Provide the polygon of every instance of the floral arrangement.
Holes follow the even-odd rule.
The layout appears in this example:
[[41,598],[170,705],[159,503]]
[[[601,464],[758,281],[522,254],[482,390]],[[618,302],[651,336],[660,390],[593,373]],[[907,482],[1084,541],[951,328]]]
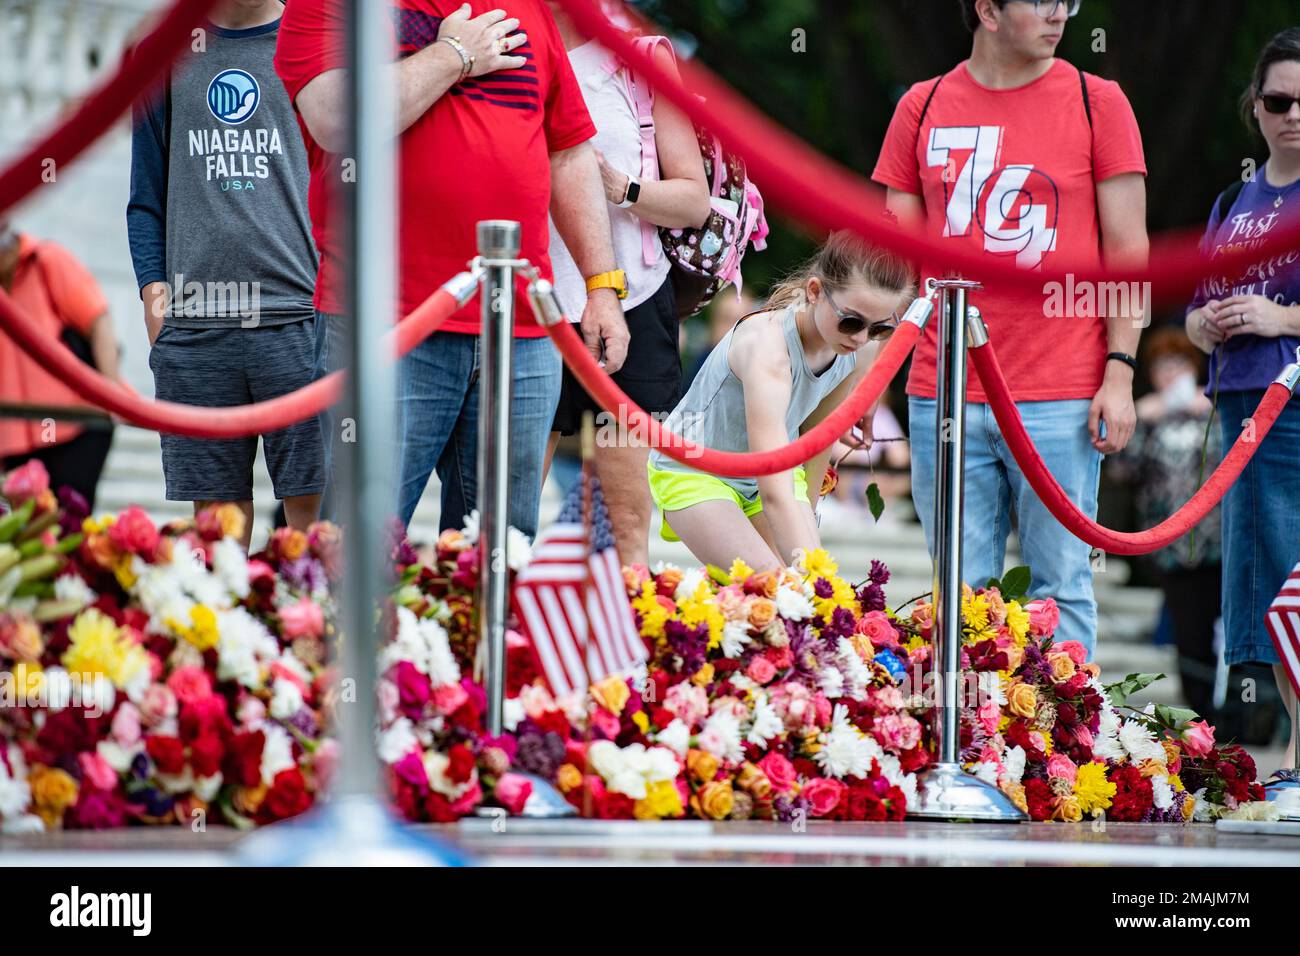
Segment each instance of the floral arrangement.
[[330,585],[340,573],[339,532],[323,522],[306,532],[278,529],[263,552],[247,558],[238,542],[245,519],[233,504],[207,509],[195,519],[157,527],[141,509],[132,506],[116,516],[87,517],[84,499],[65,490],[56,500],[42,464],[32,461],[6,476],[0,491],[9,512],[0,521],[0,822],[6,831],[113,827],[131,823],[205,825],[210,814],[231,825],[246,826],[294,816],[309,807],[335,764],[338,744],[325,736],[333,696],[326,653],[336,625]]
[[652,652],[645,674],[601,680],[585,695],[556,699],[546,690],[526,641],[511,633],[508,654],[506,734],[493,740],[482,733],[484,696],[471,676],[476,648],[470,613],[478,565],[472,530],[442,534],[430,563],[420,565],[403,545],[394,554],[401,572],[380,669],[380,751],[397,805],[408,819],[446,821],[470,812],[486,801],[516,813],[532,791],[526,773],[548,780],[585,813],[603,818],[901,819],[915,794],[915,773],[929,762],[922,723],[907,711],[901,686],[911,668],[926,657],[925,649],[885,611],[883,588],[889,572],[877,561],[860,589],[850,586],[824,551],[813,551],[784,572],[758,574],[738,562],[729,569],[627,568],[624,576],[638,625]]
[[[1241,746],[1215,744],[1214,731],[1191,710],[1154,705],[1140,711],[1127,706],[1127,698],[1164,675],[1131,675],[1116,684],[1102,685],[1097,665],[1087,662],[1087,650],[1078,642],[1053,640],[1060,614],[1052,598],[1027,602],[1010,597],[1028,588],[1028,570],[1017,569],[1001,582],[978,590],[964,589],[962,604],[963,636],[962,667],[973,677],[966,686],[976,694],[963,700],[960,753],[967,768],[1004,791],[1033,820],[1075,822],[1090,816],[1130,822],[1177,822],[1214,819],[1229,812],[1244,816],[1268,816],[1252,759]],[[912,612],[912,621],[922,635],[928,637],[933,608],[923,603]]]

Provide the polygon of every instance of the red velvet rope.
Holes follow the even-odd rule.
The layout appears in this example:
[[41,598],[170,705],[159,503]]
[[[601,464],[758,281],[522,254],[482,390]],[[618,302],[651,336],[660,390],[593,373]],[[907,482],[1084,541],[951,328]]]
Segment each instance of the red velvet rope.
[[911,322],[901,324],[866,375],[843,402],[825,419],[790,444],[768,452],[731,452],[708,448],[686,441],[662,426],[632,401],[598,364],[568,321],[545,327],[573,374],[602,408],[626,421],[630,431],[641,434],[650,446],[693,469],[724,477],[751,477],[775,474],[802,465],[832,444],[862,418],[879,398],[911,352],[921,333],[921,327]]
[[[1003,257],[978,254],[960,243],[939,240],[892,225],[882,217],[884,190],[831,161],[766,118],[710,72],[692,61],[679,61],[680,81],[634,45],[629,35],[610,22],[592,0],[558,0],[582,33],[594,38],[647,78],[651,85],[701,126],[708,128],[743,158],[766,199],[795,218],[828,229],[849,229],[860,236],[917,261],[938,262],[969,277],[1044,294],[1044,284],[1072,275],[1074,282],[1152,282],[1152,299],[1167,300],[1192,293],[1202,277],[1228,273],[1300,245],[1300,227],[1269,235],[1258,247],[1223,252],[1212,264],[1197,248],[1202,230],[1182,230],[1153,241],[1149,267],[1142,269],[1104,269],[1094,262],[1074,263],[1053,257],[1053,270],[1020,270]],[[621,13],[649,33],[664,32],[624,4]]]
[[105,82],[56,128],[14,160],[0,174],[0,214],[22,200],[42,184],[49,170],[59,173],[97,139],[128,109],[135,98],[153,87],[191,40],[193,30],[204,22],[206,15],[216,5],[216,0],[177,0],[162,16],[156,27],[138,43],[132,55],[126,58],[116,73]]
[[1149,553],[1167,546],[1197,525],[1209,513],[1239,476],[1289,400],[1290,392],[1283,384],[1275,383],[1270,386],[1251,419],[1254,425],[1253,436],[1245,430],[1204,485],[1175,513],[1151,529],[1133,533],[1117,532],[1100,525],[1083,514],[1055,480],[1028,435],[992,346],[986,345],[970,349],[971,358],[1005,441],[1032,488],[1048,509],[1067,530],[1088,544],[1114,554],[1128,555]]
[[[7,334],[45,370],[65,382],[82,398],[140,427],[198,438],[230,438],[269,433],[318,414],[338,401],[342,393],[343,371],[336,371],[296,391],[271,400],[235,407],[201,407],[145,399],[128,388],[109,380],[75,357],[60,341],[44,339],[7,293],[0,289],[0,330]],[[440,288],[385,336],[395,355],[403,355],[438,328],[459,308],[454,297]]]

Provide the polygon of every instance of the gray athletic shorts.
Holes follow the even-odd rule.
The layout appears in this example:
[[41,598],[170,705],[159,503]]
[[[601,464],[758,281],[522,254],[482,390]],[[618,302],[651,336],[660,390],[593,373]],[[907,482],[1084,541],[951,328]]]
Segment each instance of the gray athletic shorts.
[[[315,331],[313,319],[253,328],[193,329],[164,325],[149,355],[157,399],[206,407],[242,405],[272,399],[301,388],[314,380]],[[164,433],[160,438],[167,499],[177,501],[227,501],[252,500],[257,436],[231,439],[197,439]],[[322,493],[324,486],[323,447],[319,419],[315,416],[261,437],[276,499]]]

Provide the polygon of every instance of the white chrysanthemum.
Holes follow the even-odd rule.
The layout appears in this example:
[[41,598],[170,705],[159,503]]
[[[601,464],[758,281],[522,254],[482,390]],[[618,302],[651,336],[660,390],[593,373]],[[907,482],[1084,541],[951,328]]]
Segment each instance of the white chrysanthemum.
[[845,705],[836,705],[833,714],[832,729],[822,736],[822,746],[814,758],[828,775],[839,778],[850,776],[865,776],[869,773],[873,757],[879,752],[878,746],[849,721]]
[[431,789],[454,801],[464,795],[477,781],[477,770],[472,771],[469,779],[462,783],[455,783],[446,773],[450,763],[450,758],[437,750],[430,749],[424,756],[423,761],[424,767]]
[[818,679],[820,688],[827,697],[832,700],[840,698],[843,694],[844,686],[844,678],[839,669],[833,666],[827,666],[822,669]]
[[998,782],[999,772],[999,768],[997,764],[991,761],[981,760],[972,765],[969,769],[972,774],[979,779],[991,785],[996,786]]
[[669,725],[655,736],[656,743],[669,749],[681,758],[685,758],[690,744],[690,729],[681,719],[674,718]]
[[812,616],[814,609],[811,601],[800,591],[782,584],[777,590],[775,601],[777,613],[788,620],[797,621],[804,620]]
[[710,715],[699,734],[698,740],[700,748],[725,761],[739,761],[744,755],[739,721],[733,713],[725,710],[719,710]]
[[273,694],[269,710],[272,717],[281,720],[286,720],[292,717],[300,711],[304,704],[304,699],[298,685],[293,681],[283,678],[277,678],[272,684]]
[[509,698],[504,701],[503,710],[503,725],[506,730],[513,732],[518,725],[527,715],[522,701],[517,698]]
[[1164,749],[1144,723],[1134,720],[1122,722],[1119,732],[1119,742],[1134,761],[1154,760],[1163,761],[1166,757]]
[[432,686],[437,687],[461,683],[461,671],[450,648],[447,632],[437,621],[430,618],[420,620],[420,630],[428,648],[428,673]]
[[451,651],[446,631],[438,621],[432,618],[417,618],[408,608],[398,607],[398,629],[396,638],[381,650],[379,667],[381,674],[402,661],[408,661],[420,672],[427,675],[434,687],[459,683],[461,678],[460,669]]
[[142,561],[136,573],[136,582],[132,590],[141,607],[150,617],[148,628],[152,633],[167,633],[166,620],[186,622],[190,620],[190,612],[196,602],[186,593],[183,577],[178,571],[174,563],[166,564],[144,565]]
[[144,750],[143,740],[129,747],[124,746],[111,739],[106,739],[99,742],[96,746],[96,750],[99,756],[104,759],[113,770],[120,774],[127,773],[136,757]]
[[465,516],[463,528],[463,534],[467,542],[472,544],[477,542],[479,531],[479,513],[477,509],[473,509],[469,514]]
[[1007,748],[1003,756],[1004,777],[1011,782],[1019,783],[1023,777],[1026,761],[1026,754],[1023,748],[1017,745]]
[[165,793],[172,795],[187,793],[194,789],[195,780],[191,766],[187,762],[182,773],[176,775],[157,772],[155,776]]
[[690,599],[695,593],[699,585],[706,580],[706,572],[702,569],[697,567],[686,570],[674,592],[674,601],[681,602]]
[[1203,787],[1193,793],[1194,801],[1193,822],[1209,822],[1213,821],[1218,811],[1215,805],[1204,799],[1207,789]]
[[767,742],[781,734],[784,728],[784,722],[769,702],[766,693],[760,692],[754,696],[751,726],[746,737],[747,742],[757,746],[765,746]]
[[385,764],[391,765],[397,763],[408,753],[419,748],[419,744],[415,735],[412,722],[407,717],[399,717],[378,735],[377,751],[380,758]]
[[1000,708],[1007,703],[1004,680],[998,672],[992,671],[977,672],[977,688],[978,700],[981,705],[985,702],[991,702]]
[[250,592],[248,561],[240,544],[232,538],[227,537],[214,544],[212,552],[213,574],[227,592],[240,599],[246,598]]
[[68,573],[59,576],[54,583],[54,596],[57,601],[75,601],[78,611],[94,603],[98,596],[78,574]]
[[280,657],[279,644],[262,623],[251,615],[246,609],[240,607],[218,612],[217,675],[219,680],[233,680],[252,690],[261,689],[264,679],[263,668]]
[[837,656],[838,666],[844,678],[844,694],[859,701],[864,698],[866,689],[873,679],[872,671],[868,668],[848,638],[840,637],[837,644]]
[[670,749],[663,747],[645,748],[641,763],[642,771],[648,783],[658,783],[675,780],[680,770],[680,765],[675,754]]
[[1151,779],[1153,794],[1153,807],[1162,810],[1168,810],[1173,807],[1174,799],[1174,791],[1165,775],[1154,775]]
[[42,818],[34,814],[25,814],[11,819],[6,817],[0,825],[0,833],[7,835],[24,835],[41,833],[45,832],[45,826]]
[[532,553],[532,547],[530,539],[519,530],[511,526],[507,532],[507,563],[510,569],[517,572],[527,566],[531,559]]
[[591,765],[605,781],[609,789],[637,800],[645,798],[649,785],[675,779],[680,770],[678,759],[672,750],[665,747],[646,748],[641,744],[633,744],[621,750],[610,741],[599,741],[592,744],[588,752]]
[[749,631],[749,626],[745,621],[725,621],[723,629],[721,647],[724,657],[734,659],[740,656],[744,650],[752,641]]
[[654,565],[652,569],[652,574],[656,576],[667,570],[680,570],[679,566],[671,562],[661,560]]
[[223,775],[219,772],[209,776],[196,778],[194,782],[194,793],[200,799],[210,803],[219,793],[223,780]]
[[763,685],[759,684],[738,671],[728,676],[729,682],[738,693],[742,695],[749,692],[761,690]]
[[263,726],[264,740],[260,769],[262,782],[269,787],[278,773],[296,766],[292,753],[292,740],[289,734],[277,724],[268,722]]

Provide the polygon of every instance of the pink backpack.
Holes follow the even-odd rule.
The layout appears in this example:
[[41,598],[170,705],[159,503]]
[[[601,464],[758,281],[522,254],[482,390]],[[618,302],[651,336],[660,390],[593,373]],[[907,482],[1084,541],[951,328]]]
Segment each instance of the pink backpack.
[[[661,228],[642,221],[643,252],[647,266],[658,260],[655,244],[659,243],[672,264],[670,275],[676,295],[678,318],[686,318],[702,310],[722,288],[734,283],[738,297],[742,286],[741,263],[750,243],[758,251],[764,250],[769,229],[764,213],[762,196],[747,176],[745,164],[737,155],[725,151],[716,136],[700,126],[695,127],[707,181],[710,185],[711,212],[703,228]],[[643,79],[620,62],[613,67],[622,70],[629,94],[636,110],[641,134],[642,180],[659,180],[660,174],[653,117],[654,91]],[[637,38],[636,47],[650,58],[661,43],[672,53],[672,44],[664,35]]]

